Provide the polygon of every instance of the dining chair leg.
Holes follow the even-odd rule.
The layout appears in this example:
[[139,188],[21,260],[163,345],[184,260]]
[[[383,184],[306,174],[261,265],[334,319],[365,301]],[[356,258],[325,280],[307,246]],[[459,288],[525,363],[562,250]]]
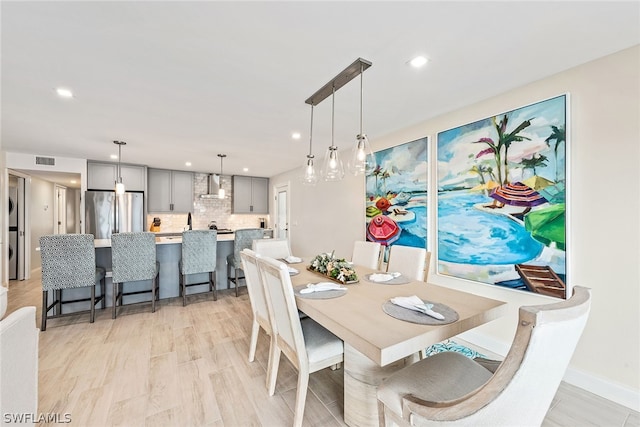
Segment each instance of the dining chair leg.
[[214,301],[217,301],[217,286],[216,271],[214,270],[215,271],[211,272],[212,277],[213,291]]
[[281,351],[275,342],[274,333],[272,335],[269,358],[268,362],[267,377],[267,387],[269,395],[272,396],[274,395],[280,358]]
[[296,398],[294,416],[294,420],[293,427],[301,427],[302,425],[307,393],[309,381],[309,373],[300,371],[298,377]]
[[48,305],[48,291],[44,290],[43,289],[42,307],[41,314],[42,312],[41,319],[41,331],[46,331],[47,316],[48,310],[47,311]]
[[152,285],[152,313],[155,313],[156,306],[157,280],[157,276],[153,278]]
[[112,288],[113,288],[112,303],[112,319],[116,319],[116,308],[118,296],[118,290],[119,286],[118,283],[114,282]]
[[183,299],[183,307],[186,306],[186,275],[182,274],[181,277],[182,278],[181,283],[181,292]]
[[239,286],[238,271],[240,269],[236,268],[235,269],[235,293],[237,298],[239,295],[239,290],[238,288]]
[[258,337],[260,326],[256,319],[255,318],[255,314],[254,316],[250,341],[249,362],[253,362],[255,359],[255,354],[257,346]]
[[106,279],[107,278],[103,277],[100,282],[101,284],[101,308],[104,309],[106,308]]
[[94,323],[95,319],[95,282],[94,284],[91,288],[91,300],[90,319],[90,323]]

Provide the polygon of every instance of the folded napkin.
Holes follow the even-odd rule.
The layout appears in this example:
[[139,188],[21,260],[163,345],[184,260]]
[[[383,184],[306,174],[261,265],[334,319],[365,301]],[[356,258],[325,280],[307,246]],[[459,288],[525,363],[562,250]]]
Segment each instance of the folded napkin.
[[369,275],[369,280],[375,282],[385,282],[398,277],[402,274],[395,272],[393,273],[376,273]]
[[321,282],[316,284],[309,283],[306,288],[299,290],[300,294],[306,294],[316,292],[326,291],[333,290],[347,290],[347,288],[340,285],[336,283],[325,282]]
[[302,259],[298,257],[292,255],[285,257],[285,261],[288,263],[297,263],[302,262]]
[[409,297],[396,297],[389,299],[393,304],[409,309],[413,310],[418,311],[436,319],[440,320],[444,320],[444,316],[442,314],[432,311],[433,304],[426,304],[418,297],[414,295]]

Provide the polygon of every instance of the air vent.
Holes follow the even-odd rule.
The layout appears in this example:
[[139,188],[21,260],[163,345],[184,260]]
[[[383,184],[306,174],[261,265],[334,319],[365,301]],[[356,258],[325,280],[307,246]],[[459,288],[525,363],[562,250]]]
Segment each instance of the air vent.
[[47,157],[36,156],[36,164],[41,165],[45,165],[54,166],[55,164],[55,158]]

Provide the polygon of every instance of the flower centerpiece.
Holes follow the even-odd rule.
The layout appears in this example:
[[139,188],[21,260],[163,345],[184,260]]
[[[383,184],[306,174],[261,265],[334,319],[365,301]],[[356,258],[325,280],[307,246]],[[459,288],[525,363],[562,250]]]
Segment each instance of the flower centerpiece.
[[357,275],[351,264],[344,259],[336,258],[333,252],[329,253],[323,253],[316,256],[308,267],[309,270],[319,273],[333,280],[344,284],[349,283],[354,283],[358,281]]

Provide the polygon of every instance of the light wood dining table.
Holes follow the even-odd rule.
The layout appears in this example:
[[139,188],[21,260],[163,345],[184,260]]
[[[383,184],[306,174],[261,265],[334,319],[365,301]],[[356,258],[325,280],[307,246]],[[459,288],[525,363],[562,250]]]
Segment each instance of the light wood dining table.
[[[298,308],[344,341],[344,422],[350,426],[378,426],[378,413],[376,393],[378,384],[393,373],[417,360],[420,350],[500,317],[506,313],[506,303],[472,294],[420,281],[412,281],[407,284],[395,285],[370,282],[364,276],[375,271],[361,266],[354,266],[360,282],[346,285],[348,289],[344,296],[330,299],[314,299],[295,296]],[[432,326],[412,323],[394,318],[384,312],[381,306],[392,297],[416,295],[424,300],[445,304],[457,312],[460,318],[453,323]],[[301,272],[291,277],[293,287],[305,284],[329,281],[321,275],[307,270],[311,258],[305,258],[302,263],[290,265]]]

